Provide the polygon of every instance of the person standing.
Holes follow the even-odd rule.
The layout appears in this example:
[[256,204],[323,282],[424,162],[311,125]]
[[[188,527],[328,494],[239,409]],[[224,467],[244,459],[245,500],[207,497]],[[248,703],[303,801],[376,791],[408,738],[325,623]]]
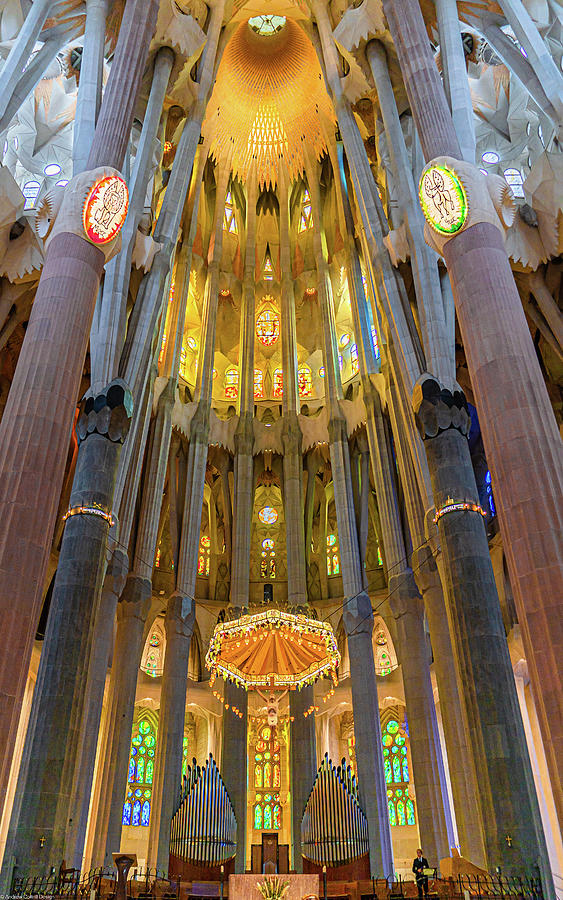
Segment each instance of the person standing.
[[428,860],[424,857],[420,848],[417,851],[417,856],[413,862],[412,870],[415,875],[415,878],[418,890],[418,897],[420,898],[428,896],[428,877],[424,874],[425,870],[429,868]]

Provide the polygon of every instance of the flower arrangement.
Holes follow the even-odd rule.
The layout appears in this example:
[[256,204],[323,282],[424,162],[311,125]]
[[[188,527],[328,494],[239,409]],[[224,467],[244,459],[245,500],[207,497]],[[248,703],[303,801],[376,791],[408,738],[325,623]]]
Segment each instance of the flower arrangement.
[[266,877],[264,881],[256,885],[261,895],[264,900],[283,900],[287,893],[289,888],[289,882],[287,881],[282,882],[280,878],[273,876],[275,877]]

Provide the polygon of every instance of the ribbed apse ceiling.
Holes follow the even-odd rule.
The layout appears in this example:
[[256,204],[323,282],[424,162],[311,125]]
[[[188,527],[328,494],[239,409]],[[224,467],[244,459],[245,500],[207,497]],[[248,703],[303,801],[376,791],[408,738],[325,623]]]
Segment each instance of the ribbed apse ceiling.
[[210,152],[217,161],[230,161],[233,172],[244,181],[254,161],[260,185],[276,185],[278,169],[281,161],[286,165],[291,179],[304,172],[306,155],[312,160],[319,157],[326,147],[325,135],[334,127],[335,118],[331,102],[326,92],[319,63],[311,41],[299,25],[289,17],[281,31],[273,35],[262,36],[255,33],[246,22],[241,23],[228,44],[222,59],[203,127],[204,136],[210,139]]

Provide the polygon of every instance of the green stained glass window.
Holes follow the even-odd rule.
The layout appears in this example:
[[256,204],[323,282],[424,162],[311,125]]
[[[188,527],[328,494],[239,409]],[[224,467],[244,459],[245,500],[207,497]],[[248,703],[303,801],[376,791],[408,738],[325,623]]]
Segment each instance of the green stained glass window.
[[386,731],[390,734],[394,735],[398,732],[399,728],[399,724],[398,722],[394,720],[390,720],[387,724]]
[[389,821],[391,826],[397,825],[397,820],[395,808],[393,801],[389,799],[388,803]]
[[392,775],[391,764],[389,758],[385,758],[384,763],[385,779],[388,784],[392,782]]
[[410,798],[406,802],[407,824],[410,825],[415,825],[416,823],[415,819],[414,806],[413,802]]
[[272,829],[272,809],[269,803],[264,808],[264,829]]
[[262,829],[262,809],[261,804],[257,803],[254,808],[254,829]]
[[406,820],[404,804],[403,800],[399,800],[396,805],[397,809],[397,817],[399,825],[406,825]]
[[131,787],[128,790],[122,813],[122,824],[137,827],[145,827],[149,826],[152,795],[152,786],[154,771],[154,748],[156,744],[156,733],[152,722],[147,718],[143,718],[134,730],[132,738],[128,771],[128,784],[135,784],[134,794],[135,800],[131,803],[133,795]]

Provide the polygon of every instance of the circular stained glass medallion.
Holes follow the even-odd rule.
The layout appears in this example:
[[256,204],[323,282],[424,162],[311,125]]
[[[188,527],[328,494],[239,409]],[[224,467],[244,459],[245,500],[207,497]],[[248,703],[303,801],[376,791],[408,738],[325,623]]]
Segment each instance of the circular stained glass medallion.
[[454,234],[462,228],[467,220],[468,210],[467,196],[464,187],[455,172],[443,166],[433,164],[422,175],[419,186],[419,198],[424,215],[427,221],[434,230],[442,234]]
[[271,525],[276,523],[278,519],[278,514],[277,510],[273,507],[266,506],[268,507],[264,507],[259,511],[258,516],[261,522],[267,525]]

